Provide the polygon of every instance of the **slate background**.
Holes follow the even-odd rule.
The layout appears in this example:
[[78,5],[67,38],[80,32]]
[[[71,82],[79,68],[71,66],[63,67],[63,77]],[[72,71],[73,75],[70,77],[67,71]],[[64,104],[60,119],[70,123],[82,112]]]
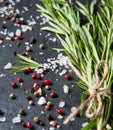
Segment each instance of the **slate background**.
[[[44,79],[48,78],[51,79],[52,83],[53,83],[52,87],[58,94],[58,98],[54,99],[50,99],[49,97],[50,96],[46,97],[52,101],[54,106],[53,107],[51,111],[47,112],[44,108],[44,107],[36,105],[32,106],[30,110],[27,109],[28,105],[28,102],[25,97],[27,96],[26,91],[28,91],[32,86],[34,82],[31,78],[30,75],[25,75],[21,73],[14,75],[10,72],[12,71],[4,70],[3,68],[9,61],[13,64],[15,64],[16,57],[14,56],[13,51],[16,51],[20,53],[25,51],[25,46],[24,42],[29,41],[31,36],[33,35],[35,36],[37,40],[36,44],[33,44],[33,52],[31,52],[27,55],[31,55],[36,58],[39,63],[43,63],[45,62],[47,58],[52,58],[57,56],[58,54],[57,52],[50,50],[54,47],[60,47],[60,45],[57,40],[55,44],[47,38],[44,37],[48,34],[48,32],[40,31],[41,25],[40,27],[40,23],[42,20],[41,18],[37,20],[37,24],[33,27],[33,31],[31,32],[29,31],[23,34],[24,39],[21,42],[21,44],[19,48],[17,45],[17,41],[16,39],[13,43],[12,41],[4,40],[4,42],[0,47],[0,74],[6,74],[6,76],[4,77],[0,77],[0,109],[4,112],[4,116],[6,116],[7,120],[6,122],[2,123],[0,123],[0,130],[24,130],[28,128],[24,128],[19,124],[13,124],[12,122],[12,118],[16,116],[18,112],[19,109],[22,108],[26,110],[27,115],[21,118],[25,121],[30,121],[33,123],[34,127],[35,130],[43,130],[41,129],[49,130],[50,126],[48,120],[46,119],[46,115],[47,113],[51,113],[58,121],[61,127],[59,130],[80,130],[81,126],[81,124],[87,121],[87,120],[83,114],[83,116],[79,118],[75,118],[75,121],[71,122],[67,125],[63,125],[61,120],[57,119],[56,109],[58,108],[58,105],[61,100],[65,101],[67,105],[63,109],[64,113],[64,117],[70,113],[70,108],[73,106],[78,106],[80,103],[81,90],[77,87],[76,87],[74,83],[77,79],[72,72],[73,80],[69,81],[67,81],[64,77],[64,76],[60,77],[59,74],[55,74],[54,72],[50,71],[49,72],[45,74]],[[22,0],[22,1],[18,3],[14,6],[14,9],[20,9],[21,11],[23,6],[27,6],[29,9],[29,11],[21,15],[25,20],[29,18],[32,14],[34,18],[39,15],[40,15],[36,10],[36,3],[40,3],[39,0]],[[21,76],[24,80],[24,82],[22,86],[21,85],[16,89],[12,89],[10,85],[11,81],[15,81],[18,76]],[[45,126],[36,125],[33,121],[33,117],[35,116],[38,115],[43,121],[44,119]],[[13,23],[10,19],[6,24],[9,31],[16,31],[16,27],[13,26]],[[62,88],[64,84],[70,86],[74,85],[74,88],[70,87],[70,93],[68,94],[64,94]],[[11,100],[8,96],[12,93],[16,94],[16,98],[15,100]],[[43,50],[40,50],[38,46],[41,42],[42,43],[47,47]],[[3,30],[1,26],[4,20],[5,19],[0,17],[0,30]],[[38,52],[44,52],[44,54],[40,56]],[[40,111],[44,111],[46,113],[42,114],[41,115]],[[56,37],[52,33],[50,37]],[[51,92],[46,91],[47,95]],[[81,2],[85,3],[85,0],[84,1],[80,0]],[[3,6],[0,2],[0,6],[2,7]],[[42,33],[42,35],[38,34]],[[34,100],[38,101],[37,99]],[[5,45],[5,47],[2,46]],[[55,80],[58,79],[58,81]]]

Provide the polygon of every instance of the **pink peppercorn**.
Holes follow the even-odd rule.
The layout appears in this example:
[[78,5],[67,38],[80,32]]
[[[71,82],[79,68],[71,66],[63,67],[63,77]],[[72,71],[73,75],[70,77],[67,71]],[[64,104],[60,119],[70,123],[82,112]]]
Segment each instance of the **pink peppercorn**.
[[6,0],[5,2],[4,0],[3,5],[7,6],[9,4]]
[[14,41],[14,37],[12,35],[10,38],[11,41]]
[[57,127],[58,124],[57,121],[54,121],[52,125],[53,127]]
[[37,74],[34,73],[30,76],[34,79],[37,79]]
[[11,82],[12,89],[13,88],[17,88],[17,86],[16,82],[12,81],[14,82]]
[[16,80],[19,82],[23,82],[23,79],[20,77],[19,76]]
[[27,122],[26,124],[27,128],[32,129],[33,127],[34,126],[30,123],[32,122]]
[[28,67],[27,69],[26,67],[26,70],[28,73],[32,72],[32,68]]
[[58,96],[57,95],[56,92],[51,92],[50,95],[50,97],[54,98]]
[[58,115],[62,115],[63,113],[62,109],[57,109],[57,113]]
[[3,40],[2,36],[1,38],[0,36],[0,40]]
[[42,78],[40,74],[37,74],[37,79],[39,80],[43,79]]
[[5,17],[6,20],[9,20],[10,18],[7,14]]
[[17,19],[16,20],[15,22],[18,24],[21,24],[21,20]]
[[30,61],[31,60],[33,60],[35,59],[31,56],[29,56]]
[[66,74],[65,77],[67,80],[71,80],[71,75],[70,74]]
[[51,83],[52,82],[48,79],[45,79],[44,81],[45,85],[50,85]]
[[17,35],[17,40],[22,40],[23,39],[21,35],[19,35],[18,37]]
[[36,83],[34,85],[35,88],[39,89],[41,87],[40,84]]

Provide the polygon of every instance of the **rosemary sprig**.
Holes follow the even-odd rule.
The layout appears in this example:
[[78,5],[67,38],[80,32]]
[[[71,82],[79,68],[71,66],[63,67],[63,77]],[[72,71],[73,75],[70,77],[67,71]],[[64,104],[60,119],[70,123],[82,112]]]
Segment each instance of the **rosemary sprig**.
[[[101,87],[110,91],[110,90],[113,84],[113,48],[112,50],[113,44],[113,1],[111,0],[101,0],[100,4],[98,5],[99,11],[95,13],[94,10],[95,3],[93,2],[89,5],[85,6],[78,1],[76,2],[77,6],[76,10],[72,7],[72,1],[66,2],[66,0],[41,0],[43,4],[43,7],[37,4],[38,10],[38,11],[42,13],[42,15],[48,19],[49,26],[43,27],[42,30],[46,30],[49,31],[54,32],[60,41],[64,48],[64,51],[67,55],[71,61],[81,73],[84,78],[90,83],[94,85],[96,80],[95,74],[94,73],[94,69],[97,63],[102,60],[106,61],[109,67],[107,78],[104,82],[103,86]],[[102,95],[102,100],[103,104],[101,113],[96,118],[92,119],[88,126],[87,126],[82,129],[87,130],[94,128],[92,127],[97,127],[97,130],[102,130],[106,129],[106,125],[109,124],[110,119],[111,115],[110,113],[112,108],[112,101],[111,96],[109,96],[105,94],[106,95]],[[78,86],[88,93],[90,92],[88,86],[81,80],[77,82]],[[81,19],[80,14],[84,15],[84,16],[87,20],[85,24],[81,24]],[[97,107],[97,102],[96,100],[92,110],[92,111],[96,111]],[[103,73],[103,72],[102,68],[99,68],[98,72],[102,77]],[[85,102],[85,98],[81,100]]]
[[12,66],[12,71],[13,73],[20,72],[24,70],[29,67],[32,69],[39,68],[37,67],[42,67],[40,64],[35,61],[28,58],[20,54],[16,54],[19,58],[20,59],[15,61],[20,64],[18,65]]

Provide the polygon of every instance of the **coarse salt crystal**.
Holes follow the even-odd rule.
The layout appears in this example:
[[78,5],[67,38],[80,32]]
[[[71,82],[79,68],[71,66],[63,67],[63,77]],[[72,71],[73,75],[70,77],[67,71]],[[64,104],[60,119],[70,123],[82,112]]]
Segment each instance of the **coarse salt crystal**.
[[3,40],[0,40],[0,44],[4,43],[3,42]]
[[40,97],[39,102],[38,100],[38,105],[42,105],[46,104],[47,101],[46,101],[45,97]]
[[76,107],[72,107],[71,110],[72,114],[75,110],[76,111],[77,108]]
[[63,108],[65,106],[65,102],[63,101],[62,100],[59,104],[59,107]]
[[12,32],[11,31],[8,35],[12,37],[14,36],[14,33]]
[[50,127],[49,130],[55,130],[55,128],[54,127]]
[[69,92],[69,87],[66,85],[64,85],[63,88],[65,94],[68,94]]
[[0,117],[0,122],[6,122],[6,117]]
[[82,127],[84,127],[88,125],[88,122],[84,122],[82,125]]
[[21,121],[21,119],[18,115],[16,118],[15,116],[12,120],[12,123],[17,124],[15,123],[20,123]]
[[63,116],[62,115],[58,115],[58,119],[63,119]]
[[12,65],[10,62],[4,66],[4,69],[8,69],[6,70],[11,69]]
[[15,35],[16,33],[16,37],[17,36],[21,35],[21,30],[19,29],[17,29]]

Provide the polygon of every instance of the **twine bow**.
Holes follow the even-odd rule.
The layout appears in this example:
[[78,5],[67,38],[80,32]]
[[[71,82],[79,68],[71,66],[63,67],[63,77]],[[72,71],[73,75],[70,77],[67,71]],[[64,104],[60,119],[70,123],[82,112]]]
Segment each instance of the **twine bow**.
[[[101,113],[102,107],[102,101],[101,96],[104,95],[110,95],[110,91],[108,89],[104,88],[102,88],[102,86],[104,82],[107,77],[108,73],[108,67],[107,62],[102,60],[96,65],[95,72],[95,77],[96,81],[95,85],[93,85],[86,80],[77,69],[71,62],[68,57],[67,59],[67,63],[72,69],[78,77],[80,79],[86,84],[89,89],[89,96],[84,102],[79,105],[77,109],[66,118],[63,123],[66,124],[70,121],[70,119],[74,117],[74,115],[75,117],[77,113],[84,108],[84,106],[88,105],[87,109],[86,110],[86,117],[90,118],[88,119],[92,119],[92,118],[97,116]],[[100,81],[100,78],[99,80],[98,70],[100,65],[103,65],[104,73]],[[94,112],[92,108],[93,107],[95,101],[97,101],[97,108]]]

